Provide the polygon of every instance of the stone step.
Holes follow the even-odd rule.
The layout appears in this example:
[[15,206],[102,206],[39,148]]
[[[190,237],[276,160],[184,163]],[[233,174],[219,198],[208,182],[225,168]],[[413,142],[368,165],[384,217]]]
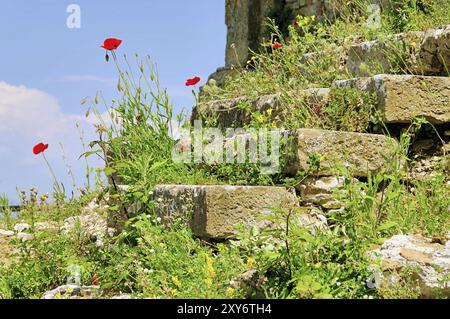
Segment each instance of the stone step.
[[[280,102],[283,97],[280,93],[277,94],[264,95],[255,99],[251,99],[247,97],[238,97],[238,98],[201,103],[194,109],[192,119],[215,117],[217,122],[217,126],[222,128],[235,127],[241,127],[250,123],[252,112],[265,112],[270,109],[273,112],[271,118],[283,123],[288,114],[280,108]],[[287,95],[297,97],[305,102],[305,105],[324,105],[328,102],[330,89],[326,88],[313,88],[309,89],[290,92]]]
[[[356,177],[367,177],[369,172],[376,173],[382,169],[389,170],[395,152],[399,145],[395,139],[383,135],[314,129],[299,129],[297,130],[256,130],[236,133],[230,136],[218,136],[214,139],[206,141],[201,150],[202,161],[198,161],[208,165],[214,165],[223,163],[234,164],[247,162],[259,165],[260,171],[267,174],[282,173],[289,176],[295,176],[298,172],[310,173],[316,176],[327,176],[334,175],[338,172],[336,168],[348,167],[350,174]],[[270,150],[268,146],[270,136]]]
[[157,210],[164,224],[170,225],[178,221],[189,224],[194,234],[198,238],[220,240],[235,236],[237,225],[242,224],[247,226],[270,227],[270,222],[259,219],[261,215],[267,215],[272,213],[274,209],[297,204],[294,188],[278,187],[249,186],[205,185],[157,185],[153,191],[153,198],[157,204]]
[[423,117],[433,124],[442,124],[450,122],[450,77],[421,76],[415,75],[393,75],[382,74],[369,78],[358,78],[347,80],[335,81],[333,87],[353,87],[365,91],[375,92],[377,96],[378,109],[382,112],[384,123],[410,123],[414,117]]
[[[409,32],[396,35],[386,41],[382,41],[376,40],[353,45],[349,48],[346,64],[347,69],[351,75],[358,77],[370,76],[369,70],[378,70],[378,73],[393,73],[396,62],[392,60],[392,57],[402,64],[408,74],[425,75],[446,75],[449,73],[450,61],[450,25],[446,25],[441,28],[435,29],[430,29],[425,32]],[[399,49],[403,50],[403,54],[399,55]]]
[[301,129],[289,132],[289,149],[290,149],[286,174],[294,176],[300,172],[309,172],[321,176],[335,175],[337,167],[347,167],[352,176],[359,177],[367,177],[369,173],[375,173],[383,169],[389,170],[393,162],[393,158],[398,142],[392,138],[382,135],[323,130],[315,129]]
[[437,29],[430,29],[426,32],[416,31],[398,34],[392,36],[383,41],[379,40],[369,41],[351,45],[349,48],[339,47],[334,47],[330,48],[325,51],[306,53],[300,58],[300,62],[305,66],[305,75],[309,77],[315,75],[309,73],[308,68],[321,65],[324,58],[328,59],[331,56],[339,57],[339,65],[342,70],[347,70],[350,76],[359,77],[366,77],[378,73],[392,73],[399,72],[417,75],[448,75],[450,71],[450,24]]
[[[380,74],[372,77],[366,77],[335,81],[330,89],[325,88],[302,90],[287,93],[290,97],[302,97],[305,103],[294,107],[316,106],[325,107],[330,100],[330,93],[333,89],[343,87],[352,87],[364,91],[377,93],[377,107],[382,113],[385,124],[396,123],[410,123],[414,117],[423,117],[433,124],[444,124],[450,122],[450,77],[446,77],[411,75],[400,75]],[[226,100],[222,100],[199,104],[193,115],[193,119],[216,117],[215,126],[222,128],[233,127],[242,127],[250,123],[252,112],[266,112],[269,108],[272,112],[271,119],[282,124],[292,111],[280,106],[283,98],[282,93],[262,96],[252,100],[246,97],[242,97]]]

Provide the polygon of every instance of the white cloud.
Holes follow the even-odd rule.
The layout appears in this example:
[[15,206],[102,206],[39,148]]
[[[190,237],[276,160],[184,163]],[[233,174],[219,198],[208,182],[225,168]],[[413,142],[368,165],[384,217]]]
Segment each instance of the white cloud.
[[18,135],[30,138],[47,138],[57,136],[65,131],[67,122],[71,118],[61,112],[57,100],[53,97],[44,92],[34,89],[30,89],[23,86],[16,86],[10,85],[4,82],[0,82],[0,134],[9,133],[13,132]]
[[0,81],[0,193],[5,192],[9,194],[14,192],[16,185],[32,186],[31,185],[41,186],[48,191],[51,180],[44,162],[32,153],[32,147],[37,143],[42,142],[50,144],[45,154],[54,167],[59,179],[67,179],[67,175],[62,158],[62,152],[58,143],[62,143],[69,163],[73,168],[75,175],[81,177],[84,173],[84,163],[77,159],[83,151],[76,126],[77,122],[84,131],[86,143],[95,138],[95,133],[92,124],[96,122],[92,115],[88,120],[83,115],[75,114],[67,114],[62,111],[56,99],[52,96],[40,90],[28,88],[24,86],[16,86]]
[[[0,81],[0,136],[6,134],[13,134],[19,139],[33,141],[60,141],[69,137],[76,133],[76,122],[84,128],[88,123],[90,127],[98,121],[92,113],[87,119],[84,115],[63,113],[56,99],[45,92],[35,89],[31,89],[24,86],[15,86]],[[103,120],[108,121],[108,113],[102,114]]]

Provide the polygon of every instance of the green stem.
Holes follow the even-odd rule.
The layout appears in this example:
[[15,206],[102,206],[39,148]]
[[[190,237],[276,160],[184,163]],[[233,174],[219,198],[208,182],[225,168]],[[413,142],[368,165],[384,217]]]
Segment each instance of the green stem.
[[56,184],[58,185],[58,181],[55,174],[53,170],[44,153],[42,152],[41,154],[45,161],[54,179]]

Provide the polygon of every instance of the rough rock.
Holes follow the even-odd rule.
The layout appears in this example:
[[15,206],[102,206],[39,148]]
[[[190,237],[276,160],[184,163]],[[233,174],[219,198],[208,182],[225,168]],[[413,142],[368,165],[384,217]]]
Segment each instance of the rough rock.
[[[330,131],[315,129],[300,129],[290,133],[291,136],[289,149],[291,149],[288,162],[287,173],[294,176],[300,171],[307,172],[314,168],[317,176],[333,176],[336,166],[341,165],[348,167],[350,173],[356,177],[366,177],[369,172],[375,173],[383,169],[388,169],[393,156],[393,149],[398,143],[393,139],[382,135],[355,133],[339,131]],[[311,157],[317,157],[318,161],[317,166],[311,167]]]
[[14,230],[19,233],[24,231],[30,229],[30,225],[26,223],[19,223],[14,226]]
[[[88,205],[82,208],[82,214],[87,214],[98,213],[101,211],[106,211],[109,207],[110,206],[105,203],[98,203],[97,199],[95,197],[93,200],[88,203]],[[118,188],[120,187],[118,186],[117,186]]]
[[64,225],[61,227],[64,234],[65,233],[69,233],[75,231],[80,231],[80,234],[85,237],[89,240],[94,241],[98,246],[102,246],[106,238],[113,235],[115,230],[111,228],[108,228],[106,218],[97,213],[90,214],[70,217],[64,221]]
[[350,75],[358,77],[366,77],[372,75],[371,73],[375,70],[380,71],[377,73],[388,73],[391,69],[391,64],[388,58],[386,50],[387,50],[385,43],[377,40],[356,44],[351,46],[348,52],[348,57],[346,61],[346,67]]
[[9,237],[14,236],[15,232],[13,231],[8,230],[0,229],[0,236]]
[[165,224],[169,225],[177,220],[187,223],[192,229],[196,236],[207,239],[225,239],[231,237],[235,234],[235,227],[239,224],[250,226],[256,225],[261,228],[269,227],[271,223],[259,219],[259,215],[267,215],[271,213],[273,208],[278,208],[282,205],[296,205],[296,199],[294,189],[279,187],[247,186],[231,186],[219,185],[203,186],[181,185],[158,185],[153,192],[153,196],[157,204],[157,210]]
[[[245,66],[250,56],[250,50],[257,51],[261,49],[260,43],[268,43],[271,39],[271,34],[267,27],[267,18],[271,18],[275,20],[281,32],[288,37],[288,27],[295,26],[295,22],[298,16],[316,16],[318,21],[322,21],[326,19],[332,20],[338,15],[341,8],[340,4],[334,1],[318,0],[288,0],[284,1],[274,0],[226,0],[226,10],[225,21],[227,28],[227,40],[225,52],[225,68],[218,70],[211,78],[217,80],[218,86],[222,85],[224,76],[228,74],[231,67],[238,65]],[[384,8],[390,0],[374,0],[374,2],[381,4]]]
[[300,192],[303,203],[319,205],[325,209],[340,209],[343,205],[339,200],[335,199],[335,191],[343,188],[345,184],[345,177],[341,176],[337,177],[333,176],[325,176],[327,177],[315,178],[311,177],[302,182],[298,187]]
[[[209,76],[208,80],[207,85],[210,85],[220,87],[223,85],[227,77],[229,77],[236,73],[236,72],[233,68],[229,67],[219,67],[214,73]],[[203,86],[200,93],[200,97],[201,99],[202,92],[205,88],[205,86]]]
[[450,297],[450,282],[444,278],[450,274],[450,239],[443,245],[435,242],[431,239],[418,235],[396,235],[388,240],[378,249],[371,252],[371,256],[381,260],[381,264],[385,277],[381,284],[387,287],[398,280],[398,271],[405,267],[416,267],[415,276],[418,281],[422,297],[428,298],[437,297],[442,295]]
[[32,240],[34,237],[34,235],[32,234],[20,232],[16,235],[16,238],[22,241],[23,242]]
[[408,166],[408,180],[414,181],[426,180],[434,177],[438,171],[442,168],[446,168],[447,172],[450,172],[450,156],[441,156],[421,157],[411,160]]
[[420,74],[447,74],[450,63],[450,25],[446,25],[441,28],[428,30],[425,34],[420,44],[419,57],[418,56]]
[[99,286],[90,286],[68,285],[64,285],[56,288],[43,294],[42,299],[94,299],[102,294]]
[[320,231],[324,231],[328,230],[328,221],[326,217],[321,209],[316,207],[301,207],[300,209],[307,212],[302,214],[298,215],[297,220],[299,224],[308,230],[313,235]]
[[[11,262],[12,258],[11,258],[16,252],[17,254],[17,248],[14,247],[11,243],[12,236],[11,238],[11,236],[5,237],[7,236],[1,236],[0,234],[0,264],[7,265]],[[0,300],[1,298],[1,292],[0,294]]]
[[264,297],[264,293],[261,287],[265,279],[260,275],[258,271],[254,269],[245,272],[237,276],[230,281],[230,286],[236,289],[242,290],[246,298],[257,297],[262,298]]
[[[133,202],[135,203],[130,204],[126,207],[127,213],[130,215],[134,215],[138,213],[142,208],[142,203],[137,202]],[[129,191],[130,187],[129,185],[117,185],[117,190],[118,194],[123,195],[124,195]],[[111,202],[116,202],[116,204],[120,203],[120,201],[118,202],[114,200]]]
[[34,227],[35,229],[35,231],[54,231],[59,229],[59,228],[56,224],[47,222],[37,222]]

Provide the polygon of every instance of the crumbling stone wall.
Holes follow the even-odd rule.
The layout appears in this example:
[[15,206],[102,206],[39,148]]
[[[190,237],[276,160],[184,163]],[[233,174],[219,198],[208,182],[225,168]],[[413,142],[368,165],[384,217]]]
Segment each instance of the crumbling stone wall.
[[225,66],[218,69],[210,78],[215,80],[217,85],[221,86],[226,76],[230,73],[231,65],[241,65],[245,64],[249,57],[250,50],[257,51],[260,45],[270,34],[267,29],[267,18],[273,18],[282,31],[286,32],[288,26],[293,24],[295,18],[299,15],[309,16],[314,15],[318,17],[326,15],[330,17],[333,13],[334,2],[343,0],[226,0],[226,15],[225,19],[227,28],[227,40],[225,56]]
[[324,0],[226,0],[226,24],[228,29],[225,65],[227,67],[236,64],[241,64],[246,62],[248,58],[249,50],[257,50],[264,37],[269,36],[265,26],[268,17],[275,19],[277,23],[282,29],[286,29],[288,25],[293,23],[293,21],[297,15],[312,15],[321,16],[329,12],[329,8],[328,1]]

